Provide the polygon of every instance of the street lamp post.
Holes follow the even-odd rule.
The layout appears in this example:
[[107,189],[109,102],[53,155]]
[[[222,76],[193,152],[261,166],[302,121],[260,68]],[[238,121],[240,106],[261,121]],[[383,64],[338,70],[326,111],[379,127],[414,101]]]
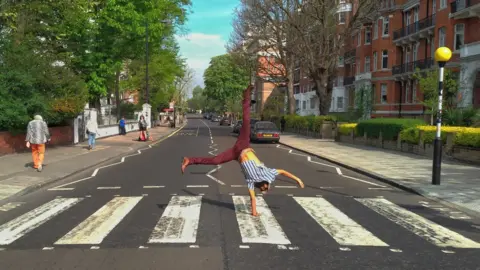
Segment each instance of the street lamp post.
[[446,47],[441,47],[436,50],[435,55],[435,59],[439,65],[439,83],[438,85],[439,91],[438,108],[436,124],[436,134],[434,142],[433,164],[432,175],[432,185],[440,185],[441,171],[442,148],[441,131],[442,112],[443,94],[443,89],[444,69],[446,62],[450,60],[452,53],[450,49]]
[[145,43],[146,49],[146,75],[145,79],[146,83],[146,103],[149,104],[149,65],[149,44],[148,25],[148,20],[146,20],[146,45]]

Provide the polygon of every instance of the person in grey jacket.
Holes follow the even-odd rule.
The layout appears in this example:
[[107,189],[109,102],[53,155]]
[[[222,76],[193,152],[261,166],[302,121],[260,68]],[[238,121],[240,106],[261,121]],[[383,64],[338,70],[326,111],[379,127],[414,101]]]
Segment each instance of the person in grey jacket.
[[27,148],[31,148],[32,153],[33,163],[34,163],[33,168],[37,169],[38,172],[42,171],[44,159],[45,151],[45,144],[51,140],[50,135],[47,124],[43,120],[42,116],[38,115],[34,115],[34,120],[30,121],[27,127],[27,134],[25,139]]

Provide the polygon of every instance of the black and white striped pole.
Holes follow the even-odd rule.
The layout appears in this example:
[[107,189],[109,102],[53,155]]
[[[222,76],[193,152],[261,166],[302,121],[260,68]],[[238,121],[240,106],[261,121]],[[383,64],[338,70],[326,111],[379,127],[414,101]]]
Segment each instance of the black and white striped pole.
[[433,164],[432,175],[432,185],[440,185],[441,179],[441,172],[442,150],[441,130],[442,116],[443,94],[443,89],[444,69],[446,62],[450,60],[452,53],[450,49],[446,47],[441,47],[436,50],[435,55],[435,59],[439,65],[439,82],[438,86],[439,90],[438,107],[437,117],[436,122],[436,134],[434,142]]

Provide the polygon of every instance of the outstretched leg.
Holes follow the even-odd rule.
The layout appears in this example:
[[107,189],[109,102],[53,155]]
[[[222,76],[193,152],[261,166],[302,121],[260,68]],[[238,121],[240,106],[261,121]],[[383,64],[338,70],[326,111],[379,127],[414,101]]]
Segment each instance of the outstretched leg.
[[192,165],[198,164],[205,165],[217,165],[229,162],[236,159],[238,157],[237,156],[233,148],[231,148],[213,157],[184,157],[182,163],[182,174],[183,174],[187,166]]
[[240,153],[243,149],[248,148],[250,144],[250,131],[251,127],[250,122],[250,106],[252,85],[251,85],[244,91],[243,96],[242,108],[243,110],[243,121],[236,144],[235,143],[234,149]]

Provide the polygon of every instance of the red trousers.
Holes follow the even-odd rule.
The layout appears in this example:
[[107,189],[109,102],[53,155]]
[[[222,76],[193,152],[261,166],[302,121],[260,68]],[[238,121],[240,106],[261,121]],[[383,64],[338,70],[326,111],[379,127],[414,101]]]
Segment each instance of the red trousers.
[[243,122],[235,145],[231,148],[219,154],[214,157],[189,157],[189,165],[197,164],[208,165],[217,165],[229,162],[233,160],[237,160],[243,150],[250,147],[250,103],[251,99],[250,92],[250,88],[246,89],[243,94],[243,100],[242,104],[243,110]]

